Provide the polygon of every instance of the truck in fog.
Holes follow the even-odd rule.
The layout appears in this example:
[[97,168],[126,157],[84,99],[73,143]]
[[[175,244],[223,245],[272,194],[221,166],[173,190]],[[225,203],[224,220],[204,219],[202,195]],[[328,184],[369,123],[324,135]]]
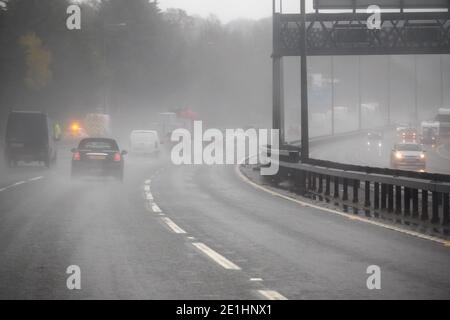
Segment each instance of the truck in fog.
[[421,140],[422,144],[427,145],[436,146],[438,142],[440,125],[439,122],[433,121],[423,121],[421,125]]
[[111,120],[109,114],[95,113],[90,113],[86,115],[84,122],[84,129],[88,137],[99,137],[97,138],[104,137],[102,138],[110,137],[112,133],[111,126]]
[[450,109],[440,108],[437,115],[435,120],[440,123],[439,124],[439,131],[441,136],[449,136],[450,134]]
[[20,160],[27,163],[34,162],[41,162],[48,168],[55,161],[57,156],[56,143],[56,137],[53,130],[53,124],[49,117],[44,113],[31,111],[12,111],[8,116],[5,139],[5,159],[8,166],[13,167],[18,165]]

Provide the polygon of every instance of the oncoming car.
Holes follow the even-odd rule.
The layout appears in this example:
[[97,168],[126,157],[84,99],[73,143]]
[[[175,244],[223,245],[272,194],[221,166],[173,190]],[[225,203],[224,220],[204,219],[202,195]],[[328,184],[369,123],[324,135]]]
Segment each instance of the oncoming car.
[[124,160],[123,156],[127,154],[126,150],[121,152],[115,140],[107,138],[87,138],[80,141],[78,148],[72,150],[73,155],[72,160],[71,176],[74,177],[94,175],[107,176],[112,176],[123,182],[124,166]]
[[369,133],[368,131],[367,138],[369,141],[372,140],[378,141],[383,140],[383,133],[375,131],[370,131]]
[[418,167],[421,169],[425,170],[426,166],[426,155],[422,145],[415,143],[402,143],[394,146],[391,153],[391,165],[393,168],[397,168],[401,166],[408,167]]
[[372,131],[367,133],[367,145],[369,149],[369,150],[373,148],[381,148],[382,146],[382,142],[384,137],[383,133],[375,131]]

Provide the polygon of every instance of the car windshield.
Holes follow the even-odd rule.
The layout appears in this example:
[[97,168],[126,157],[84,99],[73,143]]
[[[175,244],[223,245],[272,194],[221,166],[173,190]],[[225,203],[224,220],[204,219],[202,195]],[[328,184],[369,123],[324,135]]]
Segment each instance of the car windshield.
[[100,140],[88,139],[80,142],[79,147],[80,150],[119,150],[118,146],[116,142],[112,140]]
[[398,145],[397,148],[398,151],[422,151],[422,147],[420,145],[416,144],[405,144],[401,145]]

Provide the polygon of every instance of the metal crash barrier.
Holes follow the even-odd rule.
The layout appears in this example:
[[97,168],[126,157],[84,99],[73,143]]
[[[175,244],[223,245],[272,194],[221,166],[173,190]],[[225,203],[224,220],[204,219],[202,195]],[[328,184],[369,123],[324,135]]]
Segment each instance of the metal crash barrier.
[[323,160],[309,159],[307,163],[299,163],[300,153],[299,149],[292,146],[288,148],[284,147],[279,150],[280,158],[279,164],[280,168],[278,175],[272,180],[278,182],[285,180],[291,182],[292,190],[299,194],[304,196],[309,194],[320,195],[325,199],[333,199],[340,202],[353,204],[371,210],[396,214],[419,219],[434,224],[450,225],[450,175],[408,171],[369,167],[337,163]]

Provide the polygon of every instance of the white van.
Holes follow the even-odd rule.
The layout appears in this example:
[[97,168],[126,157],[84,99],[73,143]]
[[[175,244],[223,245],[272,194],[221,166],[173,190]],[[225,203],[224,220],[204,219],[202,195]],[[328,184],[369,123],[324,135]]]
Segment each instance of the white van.
[[130,149],[131,153],[138,154],[147,154],[158,155],[160,148],[160,142],[159,137],[157,131],[151,130],[136,130],[131,132],[130,139]]

